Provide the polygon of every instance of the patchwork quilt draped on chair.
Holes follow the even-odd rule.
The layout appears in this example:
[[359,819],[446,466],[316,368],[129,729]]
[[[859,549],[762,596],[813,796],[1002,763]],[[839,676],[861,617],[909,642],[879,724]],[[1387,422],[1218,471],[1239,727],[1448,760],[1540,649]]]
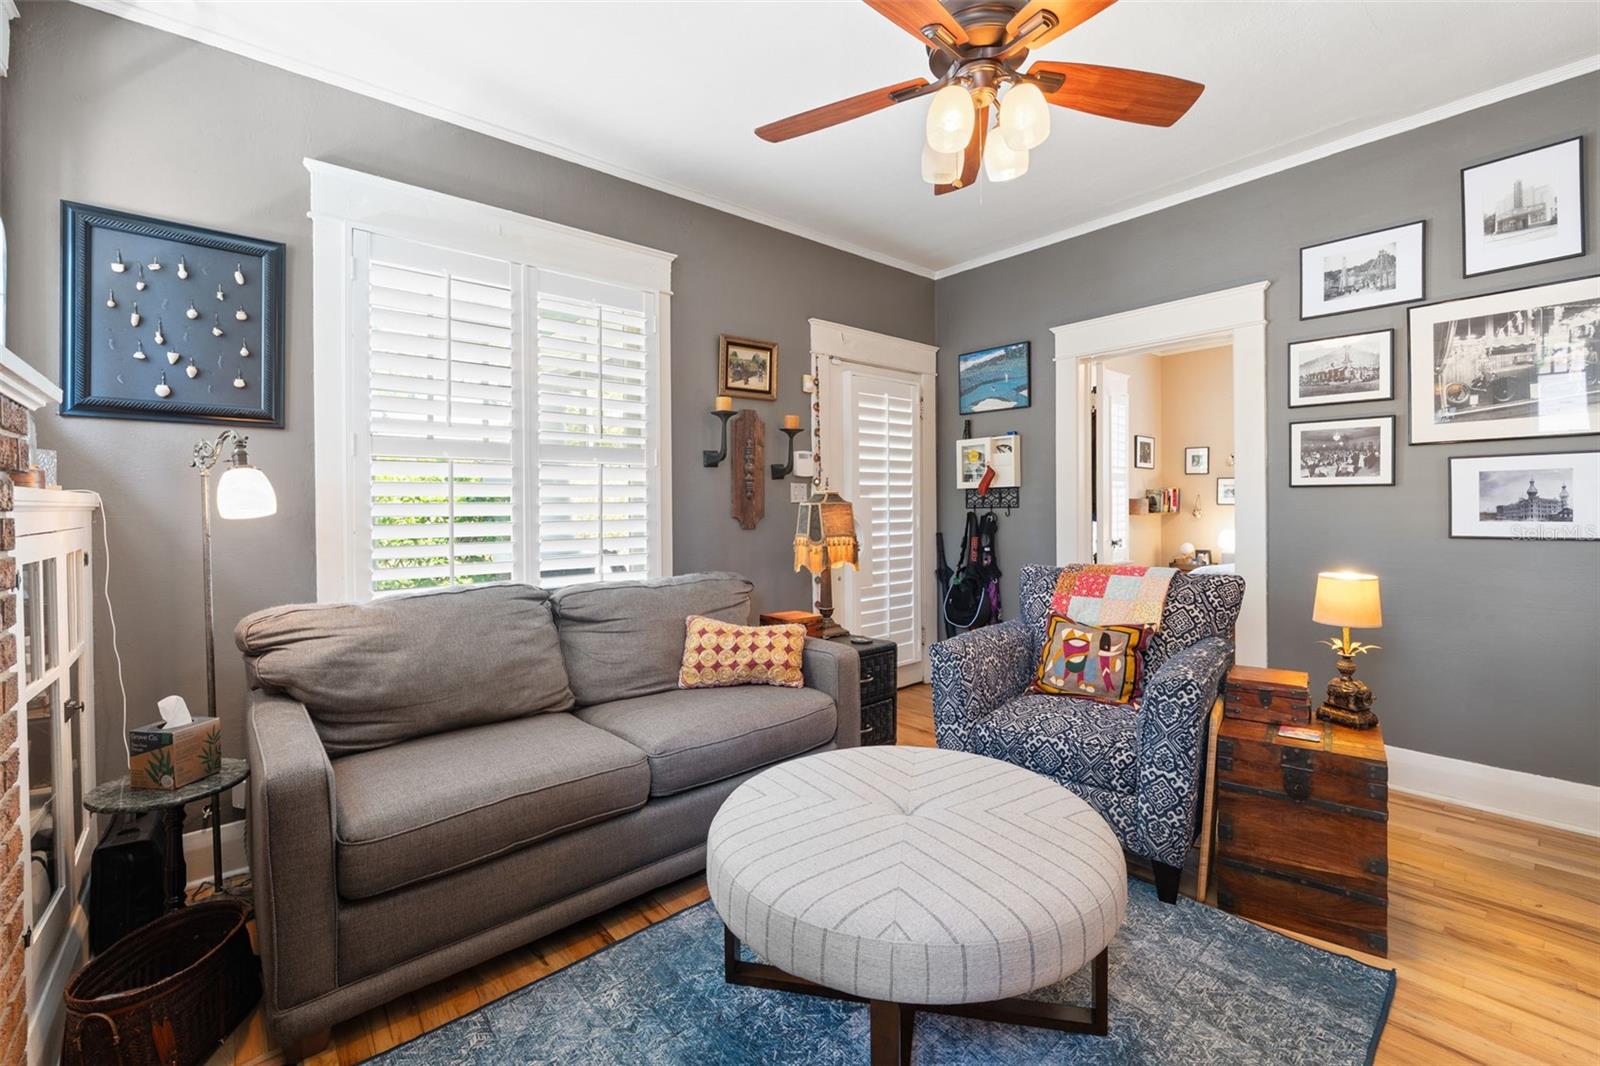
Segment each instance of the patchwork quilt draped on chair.
[[1173,869],[1168,895],[1176,896],[1176,874],[1194,837],[1207,716],[1234,657],[1233,632],[1243,600],[1244,580],[1234,575],[1174,575],[1169,586],[1159,628],[1147,646],[1145,693],[1136,708],[1030,691],[1062,568],[1034,565],[1021,568],[1021,617],[935,644],[931,650],[935,729],[938,746],[995,757],[1053,778],[1090,803],[1108,821],[1127,850]]

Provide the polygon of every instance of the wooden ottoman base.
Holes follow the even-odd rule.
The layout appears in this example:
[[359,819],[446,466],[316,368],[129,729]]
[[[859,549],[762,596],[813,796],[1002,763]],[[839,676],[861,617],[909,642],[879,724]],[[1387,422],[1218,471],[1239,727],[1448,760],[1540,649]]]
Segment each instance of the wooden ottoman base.
[[740,957],[741,942],[725,925],[725,981],[729,983],[869,1004],[872,1066],[910,1066],[914,1018],[917,1012],[934,1013],[1101,1036],[1108,1033],[1108,952],[1104,950],[1092,960],[1093,1001],[1089,1006],[1043,1002],[1021,998],[967,1004],[915,1004],[863,999],[789,974],[771,965],[746,961]]

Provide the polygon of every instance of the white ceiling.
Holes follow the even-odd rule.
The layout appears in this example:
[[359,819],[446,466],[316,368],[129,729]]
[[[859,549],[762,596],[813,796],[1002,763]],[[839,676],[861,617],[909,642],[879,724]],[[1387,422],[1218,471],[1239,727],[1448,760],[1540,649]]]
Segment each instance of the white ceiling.
[[1600,2],[1362,2],[1145,2],[1125,0],[1041,50],[1035,57],[1128,66],[1199,80],[1209,86],[1188,117],[1164,131],[1053,108],[1054,130],[1022,179],[934,198],[917,171],[926,102],[915,101],[783,144],[766,144],[751,133],[759,124],[833,100],[928,73],[923,52],[912,38],[856,0],[323,3],[82,0],[99,8],[932,276],[986,262],[1600,66]]

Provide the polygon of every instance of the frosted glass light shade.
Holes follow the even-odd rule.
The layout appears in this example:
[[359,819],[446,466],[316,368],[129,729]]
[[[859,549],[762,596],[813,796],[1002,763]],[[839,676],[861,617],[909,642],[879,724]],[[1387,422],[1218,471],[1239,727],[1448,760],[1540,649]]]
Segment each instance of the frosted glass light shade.
[[276,512],[275,492],[269,480],[261,470],[250,466],[232,466],[222,474],[217,487],[217,508],[219,516],[225,519],[249,519],[270,516]]
[[992,136],[987,139],[984,151],[984,170],[990,181],[997,182],[1009,181],[1022,176],[1027,173],[1029,162],[1029,154],[1026,150],[1016,151],[1007,144],[1003,136]]
[[1383,624],[1378,579],[1375,575],[1344,571],[1318,573],[1312,619],[1318,623],[1335,626],[1364,629],[1379,628]]
[[1031,82],[1020,82],[1009,89],[1003,98],[999,124],[999,134],[1013,151],[1028,151],[1043,143],[1050,134],[1050,107],[1039,87]]
[[1230,554],[1234,552],[1236,548],[1236,531],[1231,527],[1220,530],[1218,534],[1218,545],[1221,552]]
[[925,144],[922,151],[921,166],[921,178],[930,185],[953,184],[960,176],[963,170],[964,152],[937,152]]
[[962,151],[971,139],[975,124],[975,111],[971,94],[963,86],[952,84],[940,89],[932,96],[926,122],[926,145],[935,152],[949,153]]

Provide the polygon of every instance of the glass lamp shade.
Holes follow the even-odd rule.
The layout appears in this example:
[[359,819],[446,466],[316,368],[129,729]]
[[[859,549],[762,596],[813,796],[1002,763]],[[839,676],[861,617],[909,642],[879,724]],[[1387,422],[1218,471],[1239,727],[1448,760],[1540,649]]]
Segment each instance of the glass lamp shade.
[[1224,528],[1218,532],[1218,545],[1221,552],[1230,554],[1234,552],[1236,547],[1236,534],[1234,528]]
[[984,151],[984,170],[991,182],[1005,182],[1022,176],[1027,173],[1029,162],[1029,154],[1026,150],[1016,151],[1007,144],[1003,136],[992,136],[987,139]]
[[1020,82],[1008,90],[1002,101],[999,125],[1000,136],[1013,151],[1028,151],[1043,143],[1049,135],[1050,129],[1049,105],[1038,86],[1030,82]]
[[946,153],[961,152],[971,139],[975,124],[975,111],[971,94],[963,86],[952,84],[940,89],[932,96],[926,122],[926,145],[935,152]]
[[959,179],[963,169],[964,152],[936,152],[925,144],[922,151],[921,168],[922,180],[933,185],[952,184]]
[[219,516],[225,519],[252,519],[273,515],[276,511],[275,492],[269,480],[261,470],[248,465],[230,466],[222,475],[217,486],[217,509]]
[[1317,623],[1348,628],[1369,629],[1382,627],[1382,617],[1378,578],[1374,575],[1345,571],[1319,572],[1314,601],[1313,619]]

